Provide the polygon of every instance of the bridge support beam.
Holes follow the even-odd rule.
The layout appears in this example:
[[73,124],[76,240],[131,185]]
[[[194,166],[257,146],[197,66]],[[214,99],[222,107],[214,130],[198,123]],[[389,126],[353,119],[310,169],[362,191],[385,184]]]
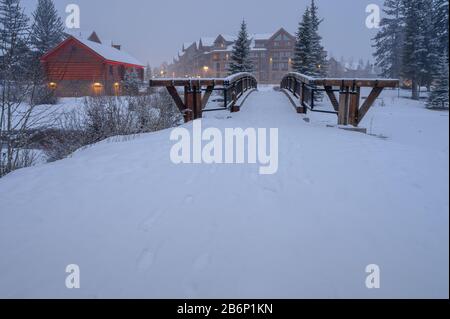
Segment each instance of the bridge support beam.
[[[295,98],[299,94],[300,106],[296,109],[300,113],[306,112],[308,109],[314,112],[319,112],[337,114],[339,125],[351,125],[357,128],[384,88],[397,88],[399,84],[399,80],[393,79],[359,79],[337,78],[315,78],[298,73],[292,72],[283,77],[280,88],[291,92]],[[334,111],[314,110],[314,92],[324,91],[327,95],[333,107]],[[361,94],[361,88],[372,88],[371,92],[360,108]],[[339,97],[337,98],[334,92],[339,91]],[[322,86],[324,89],[317,88]]]

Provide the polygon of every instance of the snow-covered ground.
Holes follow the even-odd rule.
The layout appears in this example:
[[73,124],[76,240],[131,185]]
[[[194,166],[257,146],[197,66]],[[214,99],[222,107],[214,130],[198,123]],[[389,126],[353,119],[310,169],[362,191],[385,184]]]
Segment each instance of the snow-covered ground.
[[[144,135],[131,139],[114,138],[77,152],[69,159],[17,171],[0,180],[0,297],[125,298],[314,298],[380,298],[403,297],[448,298],[449,280],[449,168],[448,112],[428,111],[420,103],[396,98],[397,91],[386,91],[361,125],[383,138],[326,127],[337,122],[335,117],[316,113],[309,114],[311,121],[307,123],[295,112],[285,96],[269,87],[263,87],[249,97],[241,112],[230,115],[226,112],[208,113],[202,127],[279,128],[279,170],[276,175],[261,176],[256,165],[173,165],[168,154],[173,143],[169,141],[170,130]],[[65,287],[66,267],[69,263],[79,265],[81,273],[81,289],[70,290]],[[381,269],[381,289],[367,289],[365,267],[376,263]]]

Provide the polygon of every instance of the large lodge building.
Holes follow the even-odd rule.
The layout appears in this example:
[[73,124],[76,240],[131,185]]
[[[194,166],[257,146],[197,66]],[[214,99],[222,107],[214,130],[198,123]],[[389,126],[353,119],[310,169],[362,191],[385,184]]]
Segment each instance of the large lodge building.
[[[227,77],[233,47],[236,37],[224,35],[220,35],[215,38],[202,38],[197,42],[184,44],[182,50],[165,72],[168,77]],[[292,70],[292,60],[296,38],[294,36],[282,28],[276,32],[271,34],[258,34],[250,35],[250,53],[254,68],[254,73],[259,83],[268,83],[272,84],[279,83],[284,75],[288,72]]]

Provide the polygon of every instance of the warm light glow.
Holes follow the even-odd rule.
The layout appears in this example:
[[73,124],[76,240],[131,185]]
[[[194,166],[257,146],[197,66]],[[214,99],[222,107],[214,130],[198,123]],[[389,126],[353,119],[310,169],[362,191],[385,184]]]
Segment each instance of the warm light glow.
[[164,70],[161,70],[160,72],[161,76],[164,75],[165,71],[164,73]]
[[204,66],[203,69],[206,73],[207,72],[209,71],[209,67],[208,66]]
[[48,85],[50,89],[56,89],[57,85],[58,84],[54,82],[50,82]]
[[273,62],[273,58],[271,56],[270,61],[271,64]]
[[97,82],[92,85],[96,88],[101,88],[103,85],[101,83]]
[[116,82],[115,81],[114,85],[117,89],[120,85],[120,83]]

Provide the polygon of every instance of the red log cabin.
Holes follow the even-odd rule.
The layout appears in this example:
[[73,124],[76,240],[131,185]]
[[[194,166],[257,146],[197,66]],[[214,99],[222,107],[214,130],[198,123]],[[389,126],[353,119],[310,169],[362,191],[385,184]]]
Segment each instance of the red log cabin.
[[136,71],[140,80],[143,81],[144,73],[144,68],[143,64],[133,57],[122,50],[120,46],[116,45],[106,45],[102,43],[95,32],[87,39],[76,36],[70,36],[56,47],[44,55],[41,59],[42,64],[44,68],[49,88],[54,89],[56,95],[62,97],[90,96],[95,95],[120,95],[121,89],[121,84],[127,72]]

